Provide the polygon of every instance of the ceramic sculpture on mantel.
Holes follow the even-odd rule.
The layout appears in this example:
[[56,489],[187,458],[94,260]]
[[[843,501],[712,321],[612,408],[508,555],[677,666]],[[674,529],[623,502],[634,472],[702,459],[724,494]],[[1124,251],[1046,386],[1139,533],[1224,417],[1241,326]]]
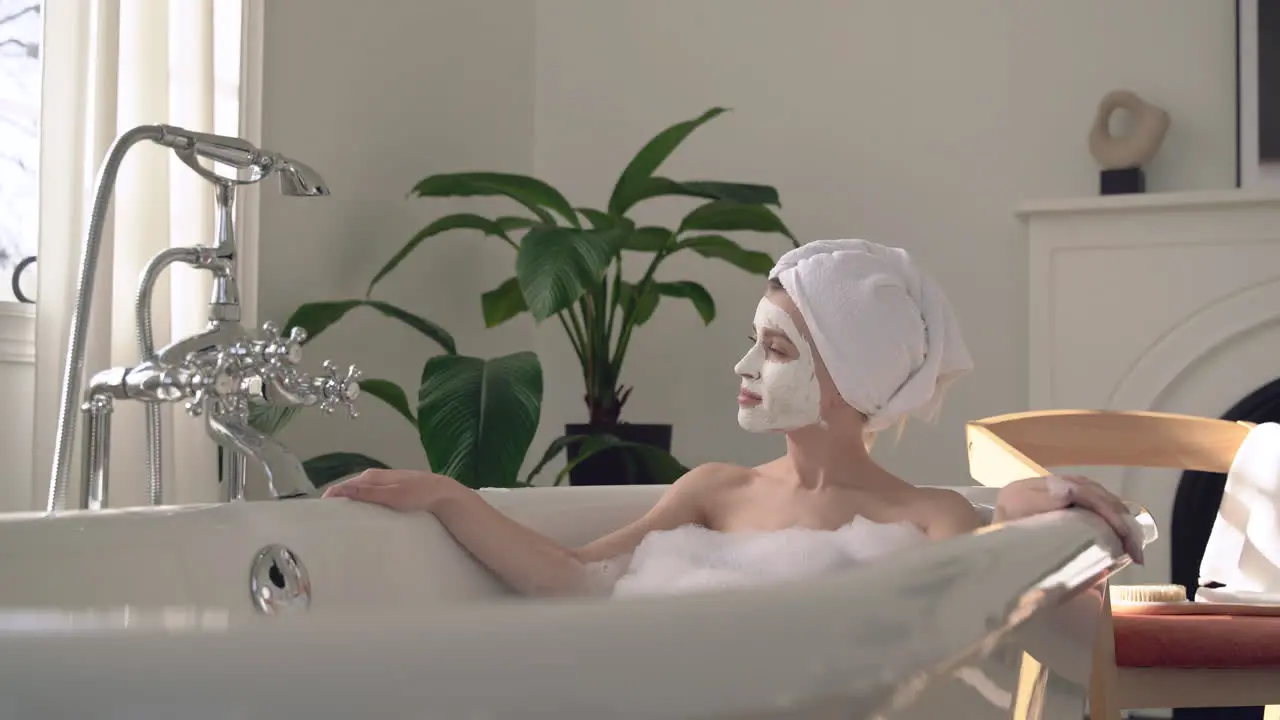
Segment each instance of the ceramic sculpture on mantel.
[[[1100,193],[1104,195],[1142,193],[1146,190],[1143,166],[1155,156],[1161,146],[1170,124],[1170,117],[1167,111],[1144,100],[1135,93],[1127,90],[1112,90],[1101,99],[1088,138],[1090,152],[1101,167],[1100,182]],[[1125,110],[1131,118],[1131,128],[1121,135],[1113,135],[1110,129],[1111,118],[1117,110]]]

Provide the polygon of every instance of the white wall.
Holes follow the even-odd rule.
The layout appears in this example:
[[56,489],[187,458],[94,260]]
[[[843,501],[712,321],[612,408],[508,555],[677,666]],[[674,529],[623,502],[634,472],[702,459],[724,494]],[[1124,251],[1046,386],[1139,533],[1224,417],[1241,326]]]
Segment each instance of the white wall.
[[[266,1],[263,144],[312,164],[330,182],[332,197],[294,200],[264,190],[261,221],[260,316],[282,321],[300,302],[362,296],[372,275],[422,226],[441,214],[484,204],[405,199],[413,184],[430,174],[467,168],[533,172],[533,5],[515,0],[477,3],[466,0],[378,0],[370,3],[306,0]],[[461,352],[486,356],[528,348],[533,337],[527,323],[484,332],[478,294],[510,277],[513,264],[507,247],[470,237],[442,237],[428,243],[379,288],[377,296],[435,320],[456,334]],[[360,310],[309,345],[303,362],[317,370],[323,357],[358,364],[368,377],[395,379],[414,397],[424,361],[439,350],[413,331],[368,310]],[[400,467],[427,467],[414,430],[378,400],[365,398],[358,421],[308,411],[286,431],[285,438],[304,457],[341,449],[365,452]]]
[[[403,199],[413,182],[432,172],[471,169],[535,172],[583,204],[602,204],[624,162],[656,130],[717,104],[735,108],[697,133],[668,167],[673,176],[768,182],[782,191],[785,219],[802,238],[861,237],[908,248],[949,291],[979,368],[957,387],[938,426],[912,426],[899,445],[885,441],[876,452],[894,470],[916,482],[967,483],[961,423],[966,419],[1025,408],[1027,395],[1026,251],[1014,208],[1027,199],[1096,194],[1097,171],[1084,142],[1098,99],[1111,88],[1130,88],[1172,112],[1173,124],[1164,147],[1147,171],[1150,190],[1226,188],[1234,183],[1234,40],[1232,3],[1195,0],[990,0],[895,2],[891,0],[703,0],[600,3],[590,0],[414,1],[271,0],[267,5],[265,142],[326,172],[335,196],[319,201],[263,200],[263,311],[280,318],[302,300],[356,294],[379,265],[416,229],[447,209],[445,203]],[[741,432],[734,421],[732,363],[742,351],[760,280],[706,260],[681,258],[669,263],[667,277],[702,281],[715,294],[721,318],[703,329],[691,309],[673,303],[659,312],[629,358],[625,382],[637,386],[625,418],[676,423],[676,454],[688,464],[714,459],[758,462],[781,447]],[[387,296],[447,325],[468,354],[494,354],[528,346],[540,351],[548,375],[543,427],[532,452],[584,414],[576,365],[557,325],[536,330],[526,321],[486,332],[480,318],[478,295],[511,274],[511,253],[489,241],[461,237],[436,240],[387,284]],[[306,455],[343,445],[404,465],[421,466],[416,436],[373,400],[357,424],[309,415],[286,436]],[[331,355],[412,386],[429,346],[386,321],[367,315],[315,343],[310,359]],[[777,254],[782,244],[762,237],[751,244]],[[655,206],[653,219],[673,218],[675,205]]]

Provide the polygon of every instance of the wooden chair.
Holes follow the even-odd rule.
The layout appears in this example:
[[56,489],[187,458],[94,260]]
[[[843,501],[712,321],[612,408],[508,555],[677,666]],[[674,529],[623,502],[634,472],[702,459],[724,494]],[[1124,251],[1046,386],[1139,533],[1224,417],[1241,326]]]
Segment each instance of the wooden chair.
[[[1280,720],[1280,617],[1197,615],[1112,615],[1108,594],[1104,591],[1106,619],[1100,626],[1091,681],[1090,716],[1094,720],[1115,720],[1124,709],[1157,708],[1266,706],[1264,720]],[[1252,424],[1166,413],[1059,410],[1001,415],[967,424],[967,440],[971,477],[984,486],[1001,487],[1016,480],[1050,474],[1047,468],[1102,466],[1159,467],[1226,473]]]

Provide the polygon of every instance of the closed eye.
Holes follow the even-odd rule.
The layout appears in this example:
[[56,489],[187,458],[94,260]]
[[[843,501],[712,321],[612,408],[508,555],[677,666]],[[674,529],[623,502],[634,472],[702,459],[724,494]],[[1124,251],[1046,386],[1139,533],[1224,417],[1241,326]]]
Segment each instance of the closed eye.
[[[767,342],[762,344],[766,354],[778,357],[784,357],[785,353],[773,344]],[[748,338],[753,345],[759,343],[759,338],[755,335],[749,335]]]

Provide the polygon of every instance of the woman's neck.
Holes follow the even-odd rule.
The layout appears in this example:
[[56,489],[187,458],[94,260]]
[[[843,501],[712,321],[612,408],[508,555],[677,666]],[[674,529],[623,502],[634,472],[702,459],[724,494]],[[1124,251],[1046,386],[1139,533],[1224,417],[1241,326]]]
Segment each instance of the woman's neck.
[[852,431],[848,428],[837,430],[824,425],[814,425],[787,433],[787,461],[796,476],[799,486],[806,489],[818,489],[830,487],[846,487],[871,490],[902,482],[883,469],[871,458],[861,434],[860,428]]

